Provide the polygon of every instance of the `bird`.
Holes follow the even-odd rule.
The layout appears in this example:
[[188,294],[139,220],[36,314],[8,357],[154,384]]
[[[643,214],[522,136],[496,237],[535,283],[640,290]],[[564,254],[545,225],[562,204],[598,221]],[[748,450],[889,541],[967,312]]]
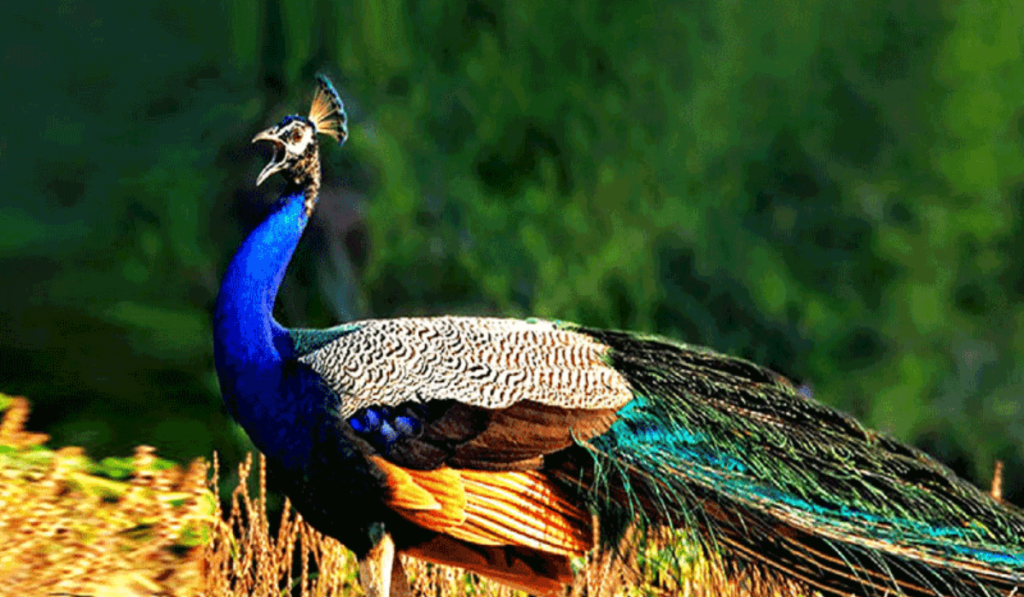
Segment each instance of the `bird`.
[[219,289],[214,316],[215,365],[226,409],[266,458],[271,473],[308,523],[354,552],[361,583],[370,597],[406,596],[409,586],[397,554],[462,568],[536,595],[564,595],[586,554],[605,553],[626,560],[624,541],[634,546],[667,528],[690,540],[726,572],[798,587],[800,595],[1019,596],[1024,590],[1024,513],[966,482],[927,454],[874,430],[798,390],[788,379],[752,362],[660,336],[600,329],[557,320],[454,316],[356,320],[327,329],[285,328],[272,316],[275,300],[293,254],[317,203],[321,173],[318,134],[342,145],[348,137],[348,118],[339,92],[325,76],[318,76],[309,116],[290,115],[252,139],[273,146],[272,158],[255,179],[257,187],[277,172],[286,180],[285,191],[231,259]]

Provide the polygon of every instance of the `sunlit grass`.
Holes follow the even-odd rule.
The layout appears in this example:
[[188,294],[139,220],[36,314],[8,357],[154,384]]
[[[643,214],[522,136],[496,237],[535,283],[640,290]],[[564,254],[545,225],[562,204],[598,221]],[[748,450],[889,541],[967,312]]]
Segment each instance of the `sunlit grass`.
[[47,436],[22,429],[30,407],[25,399],[0,395],[0,410],[5,410],[0,429],[0,595],[195,595],[203,579],[200,544],[208,542],[215,502],[206,484],[206,465],[197,460],[185,470],[156,458],[152,448],[140,446],[132,459],[113,459],[96,465],[79,448],[69,447],[54,451],[43,446]]

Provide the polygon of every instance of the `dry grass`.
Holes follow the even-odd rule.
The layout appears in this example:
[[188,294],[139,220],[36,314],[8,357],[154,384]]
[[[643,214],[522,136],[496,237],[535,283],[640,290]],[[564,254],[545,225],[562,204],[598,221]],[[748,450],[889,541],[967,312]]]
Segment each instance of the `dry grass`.
[[186,470],[166,466],[155,458],[153,448],[139,447],[130,463],[130,479],[122,482],[95,474],[97,468],[78,447],[49,451],[42,445],[48,437],[22,429],[29,409],[27,400],[0,395],[0,410],[6,410],[0,428],[0,595],[195,595],[201,579],[200,552],[196,547],[204,541],[202,534],[212,519],[213,499],[206,486],[206,466],[199,460]]
[[[303,522],[301,516],[292,510],[289,501],[285,501],[280,524],[276,535],[271,535],[267,513],[266,474],[265,459],[260,458],[257,496],[251,496],[248,487],[252,466],[251,453],[239,467],[239,483],[231,496],[231,508],[225,520],[221,514],[218,503],[217,520],[223,521],[214,528],[212,539],[204,548],[204,594],[209,595],[240,596],[288,594],[293,591],[305,597],[360,594],[354,558],[337,542],[320,534]],[[216,486],[219,468],[215,457],[212,485]],[[316,570],[330,570],[331,574],[318,574]]]
[[[239,466],[239,479],[225,517],[215,493],[220,468],[215,456],[210,480],[206,464],[198,459],[185,471],[157,459],[152,448],[139,447],[131,461],[115,461],[105,468],[90,461],[77,447],[51,451],[42,446],[48,437],[23,430],[29,402],[0,395],[0,527],[0,595],[151,596],[259,596],[284,595],[354,597],[362,595],[354,557],[336,541],[317,532],[285,501],[279,525],[273,535],[267,512],[266,470],[264,458],[259,459],[255,496],[248,490],[254,466],[251,456]],[[719,560],[703,555],[677,533],[665,532],[637,548],[623,544],[622,552],[632,554],[628,562],[598,555],[575,563],[580,572],[576,586],[567,588],[566,597],[622,597],[799,596],[802,591],[755,572],[728,579]],[[522,597],[526,594],[457,570],[402,557],[414,595],[425,597]],[[124,481],[108,478],[119,466],[124,468]]]

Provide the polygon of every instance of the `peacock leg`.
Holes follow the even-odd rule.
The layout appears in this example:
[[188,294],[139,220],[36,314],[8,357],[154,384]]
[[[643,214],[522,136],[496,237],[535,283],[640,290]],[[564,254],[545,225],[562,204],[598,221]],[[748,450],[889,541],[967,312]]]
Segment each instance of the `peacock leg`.
[[[359,578],[367,597],[391,597],[391,585],[395,560],[395,546],[389,534],[383,533],[380,538],[365,556],[359,560]],[[397,569],[401,572],[400,562]]]

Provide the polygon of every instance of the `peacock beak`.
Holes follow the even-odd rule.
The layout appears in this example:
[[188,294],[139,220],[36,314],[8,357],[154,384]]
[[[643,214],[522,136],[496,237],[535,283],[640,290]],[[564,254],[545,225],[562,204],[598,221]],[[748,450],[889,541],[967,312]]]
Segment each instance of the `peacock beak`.
[[275,133],[276,126],[260,132],[252,139],[252,143],[255,143],[259,141],[269,141],[277,143],[281,142],[276,138]]
[[264,181],[272,175],[286,167],[284,159],[286,151],[284,145],[275,134],[276,126],[259,133],[253,138],[252,143],[260,141],[268,141],[274,144],[274,154],[271,160],[265,167],[258,176],[256,182],[257,187]]

